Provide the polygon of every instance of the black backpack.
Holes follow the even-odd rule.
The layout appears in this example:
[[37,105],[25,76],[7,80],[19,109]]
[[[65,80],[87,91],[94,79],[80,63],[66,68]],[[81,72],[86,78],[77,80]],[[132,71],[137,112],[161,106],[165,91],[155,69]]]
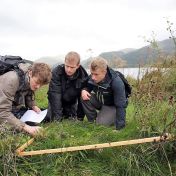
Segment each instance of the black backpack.
[[19,82],[20,88],[23,86],[25,77],[25,73],[19,68],[19,64],[22,63],[28,63],[32,64],[32,62],[21,58],[20,56],[16,56],[6,55],[4,56],[0,56],[0,75],[2,75],[7,72],[10,71],[15,70],[17,73],[19,77]]
[[130,84],[129,84],[127,80],[121,72],[117,71],[115,71],[121,79],[123,82],[125,86],[125,90],[126,96],[128,99],[130,97],[132,92],[132,88]]

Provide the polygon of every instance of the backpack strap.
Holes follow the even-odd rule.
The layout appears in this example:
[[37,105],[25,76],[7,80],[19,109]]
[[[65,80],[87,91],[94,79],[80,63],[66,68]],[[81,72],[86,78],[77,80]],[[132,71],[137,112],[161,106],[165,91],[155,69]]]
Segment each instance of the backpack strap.
[[132,88],[128,81],[122,73],[118,71],[115,71],[118,76],[120,77],[124,84],[125,88],[126,98],[129,98],[130,97],[132,92]]
[[25,84],[25,75],[24,71],[17,66],[13,69],[15,72],[16,72],[19,78],[19,87],[18,91],[22,90],[24,88]]

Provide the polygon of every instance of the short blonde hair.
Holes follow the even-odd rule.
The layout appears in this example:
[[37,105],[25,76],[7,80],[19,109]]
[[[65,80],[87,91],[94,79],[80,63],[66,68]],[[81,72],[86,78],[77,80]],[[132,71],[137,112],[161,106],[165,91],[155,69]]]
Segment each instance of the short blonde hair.
[[65,57],[65,62],[66,60],[69,61],[75,61],[76,59],[78,66],[80,63],[80,55],[76,52],[72,51],[68,53],[67,54]]
[[49,83],[51,79],[52,74],[51,72],[51,68],[48,64],[44,63],[34,63],[29,69],[31,72],[32,70],[32,77],[37,77],[39,81],[40,84],[44,85]]
[[108,64],[107,60],[106,60],[102,57],[98,56],[98,57],[93,58],[90,64],[90,69],[94,71],[98,69],[103,70],[105,70],[103,71],[107,70]]

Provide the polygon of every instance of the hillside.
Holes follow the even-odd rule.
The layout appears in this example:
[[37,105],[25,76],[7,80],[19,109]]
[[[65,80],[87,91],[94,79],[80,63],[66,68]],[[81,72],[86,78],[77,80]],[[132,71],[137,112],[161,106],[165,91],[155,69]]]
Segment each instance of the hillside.
[[51,66],[53,66],[57,64],[62,64],[64,61],[64,56],[60,55],[56,56],[50,56],[42,57],[34,61],[37,62],[43,62],[49,64]]
[[[115,65],[120,65],[122,67],[126,67],[127,64],[125,60],[121,58],[123,57],[123,56],[129,52],[135,51],[136,50],[131,48],[128,48],[124,49],[117,51],[104,52],[99,55],[104,58],[108,61],[109,65],[109,66],[113,67]],[[90,63],[92,58],[88,58],[88,59],[82,61],[82,65],[86,68],[88,68],[88,67]]]
[[127,48],[125,49],[123,49],[119,51],[114,51],[101,53],[100,56],[104,57],[105,58],[110,59],[118,57],[124,57],[122,56],[128,53],[136,50],[137,49]]
[[[158,54],[161,55],[165,56],[169,55],[173,55],[175,51],[175,47],[174,43],[172,39],[168,39],[158,42],[158,47],[159,48],[155,49],[150,45],[145,46],[138,49],[128,48],[117,51],[104,52],[99,55],[103,57],[108,61],[110,67],[138,67],[140,63],[140,65],[150,64],[156,60],[158,56]],[[44,62],[52,66],[57,65],[55,64],[60,64],[64,62],[64,57],[63,55],[60,55],[56,56],[49,56],[43,57],[35,61],[38,62]],[[90,64],[91,58],[87,58],[87,59],[81,61],[81,64],[86,68],[88,68],[89,64]]]
[[158,42],[158,48],[155,49],[151,47],[151,45],[146,46],[136,50],[123,55],[122,58],[127,61],[128,65],[128,67],[132,67],[137,66],[140,64],[145,65],[143,64],[148,64],[156,61],[156,60],[159,54],[160,55],[165,56],[169,55],[173,55],[175,51],[175,48],[174,43],[172,39],[168,39],[166,40],[165,40]]
[[[172,39],[168,39],[158,42],[158,47],[159,48],[155,49],[150,45],[148,45],[138,49],[127,49],[116,51],[104,52],[99,55],[103,57],[108,61],[108,62],[110,66],[121,67],[137,67],[139,64],[142,65],[148,64],[153,62],[157,59],[158,55],[158,54],[163,56],[172,55],[173,55],[175,51],[175,47],[174,43]],[[91,60],[91,58],[88,59],[83,61],[83,66],[87,68]]]

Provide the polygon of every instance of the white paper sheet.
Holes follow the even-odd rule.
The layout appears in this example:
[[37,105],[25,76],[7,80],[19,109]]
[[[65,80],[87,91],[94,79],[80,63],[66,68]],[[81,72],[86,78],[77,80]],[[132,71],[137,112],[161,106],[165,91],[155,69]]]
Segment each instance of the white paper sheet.
[[39,113],[34,112],[36,111],[30,110],[26,111],[23,116],[22,116],[20,120],[24,122],[28,122],[26,121],[40,123],[45,117],[47,113],[47,109],[42,111]]

